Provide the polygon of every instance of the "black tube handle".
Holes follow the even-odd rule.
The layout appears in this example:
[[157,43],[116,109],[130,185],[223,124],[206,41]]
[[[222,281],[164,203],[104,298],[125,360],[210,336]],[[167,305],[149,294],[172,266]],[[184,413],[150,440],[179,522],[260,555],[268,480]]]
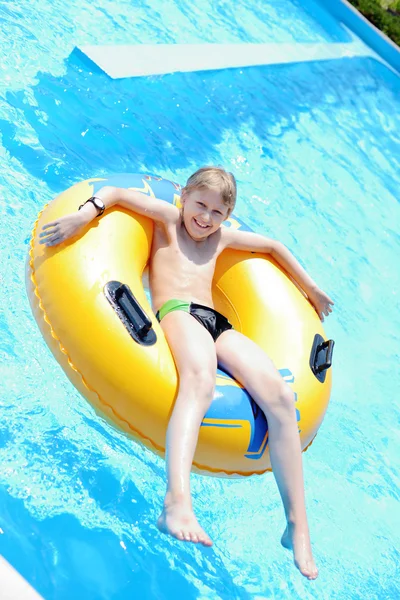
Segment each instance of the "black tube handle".
[[118,316],[133,339],[138,343],[142,345],[151,345],[156,343],[157,338],[152,326],[152,322],[144,311],[127,285],[117,281],[110,281],[105,285],[104,290],[105,295]]
[[136,331],[140,338],[144,338],[148,333],[152,326],[152,322],[151,321],[138,303],[132,304],[132,295],[128,287],[123,283],[120,287],[115,290],[115,300],[118,305],[123,311],[128,319],[135,324]]
[[317,347],[317,356],[320,351],[327,349],[325,357],[325,363],[321,364],[316,367],[316,372],[320,373],[325,370],[326,370],[332,366],[332,359],[334,344],[334,340],[327,340],[322,344]]
[[332,359],[334,344],[334,340],[329,340],[325,341],[322,335],[316,334],[314,338],[312,349],[311,351],[309,364],[312,371],[316,378],[322,383],[325,382],[326,372],[332,365]]

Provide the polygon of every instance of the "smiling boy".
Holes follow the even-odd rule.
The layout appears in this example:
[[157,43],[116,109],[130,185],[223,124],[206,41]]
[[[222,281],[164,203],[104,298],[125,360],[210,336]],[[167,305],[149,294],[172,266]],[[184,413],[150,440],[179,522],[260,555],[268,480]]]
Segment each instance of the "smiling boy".
[[158,520],[158,528],[180,540],[211,545],[211,540],[199,524],[193,512],[190,488],[190,473],[201,423],[213,399],[217,364],[242,384],[263,411],[268,421],[270,457],[273,471],[283,503],[287,523],[281,542],[287,548],[293,550],[294,562],[302,574],[312,580],[319,575],[312,554],[305,504],[301,448],[295,409],[294,394],[262,349],[251,340],[232,328],[228,320],[213,308],[212,283],[217,258],[225,248],[267,253],[291,275],[305,292],[321,319],[332,311],[333,302],[313,281],[285,246],[277,241],[258,234],[220,227],[234,209],[236,198],[236,183],[233,175],[218,167],[203,167],[191,176],[182,191],[181,210],[167,202],[149,197],[139,192],[105,186],[77,212],[44,226],[41,235],[43,244],[54,246],[77,234],[93,219],[115,204],[154,220],[154,234],[149,265],[152,303],[172,353],[179,376],[179,389],[168,427],[166,445],[167,488],[163,510]]

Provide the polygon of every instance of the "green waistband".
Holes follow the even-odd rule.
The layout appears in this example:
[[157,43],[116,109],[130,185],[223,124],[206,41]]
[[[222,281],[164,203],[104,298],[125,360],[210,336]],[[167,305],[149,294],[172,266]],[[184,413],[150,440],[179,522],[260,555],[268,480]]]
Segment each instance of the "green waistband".
[[171,299],[163,304],[158,313],[158,317],[160,321],[165,316],[170,312],[177,310],[181,310],[185,312],[189,312],[191,303],[189,302],[176,299]]

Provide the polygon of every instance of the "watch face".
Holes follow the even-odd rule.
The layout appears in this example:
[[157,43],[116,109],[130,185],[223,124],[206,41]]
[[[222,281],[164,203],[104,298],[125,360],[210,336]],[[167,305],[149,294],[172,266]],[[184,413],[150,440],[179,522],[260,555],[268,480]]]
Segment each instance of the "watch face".
[[98,210],[103,210],[104,206],[103,202],[97,198],[95,196],[93,199],[93,203],[95,204],[96,208],[100,209]]

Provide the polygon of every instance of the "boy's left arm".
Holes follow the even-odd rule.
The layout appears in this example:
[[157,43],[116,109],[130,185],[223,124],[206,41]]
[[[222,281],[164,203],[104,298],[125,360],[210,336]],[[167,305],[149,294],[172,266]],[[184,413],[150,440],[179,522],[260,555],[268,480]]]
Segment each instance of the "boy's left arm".
[[252,232],[246,232],[228,229],[223,228],[224,243],[224,247],[261,253],[270,254],[273,258],[286,272],[290,274],[293,278],[305,292],[316,311],[322,321],[324,321],[324,315],[327,316],[333,311],[331,307],[335,304],[328,295],[323,292],[306,272],[290,251],[280,242]]

